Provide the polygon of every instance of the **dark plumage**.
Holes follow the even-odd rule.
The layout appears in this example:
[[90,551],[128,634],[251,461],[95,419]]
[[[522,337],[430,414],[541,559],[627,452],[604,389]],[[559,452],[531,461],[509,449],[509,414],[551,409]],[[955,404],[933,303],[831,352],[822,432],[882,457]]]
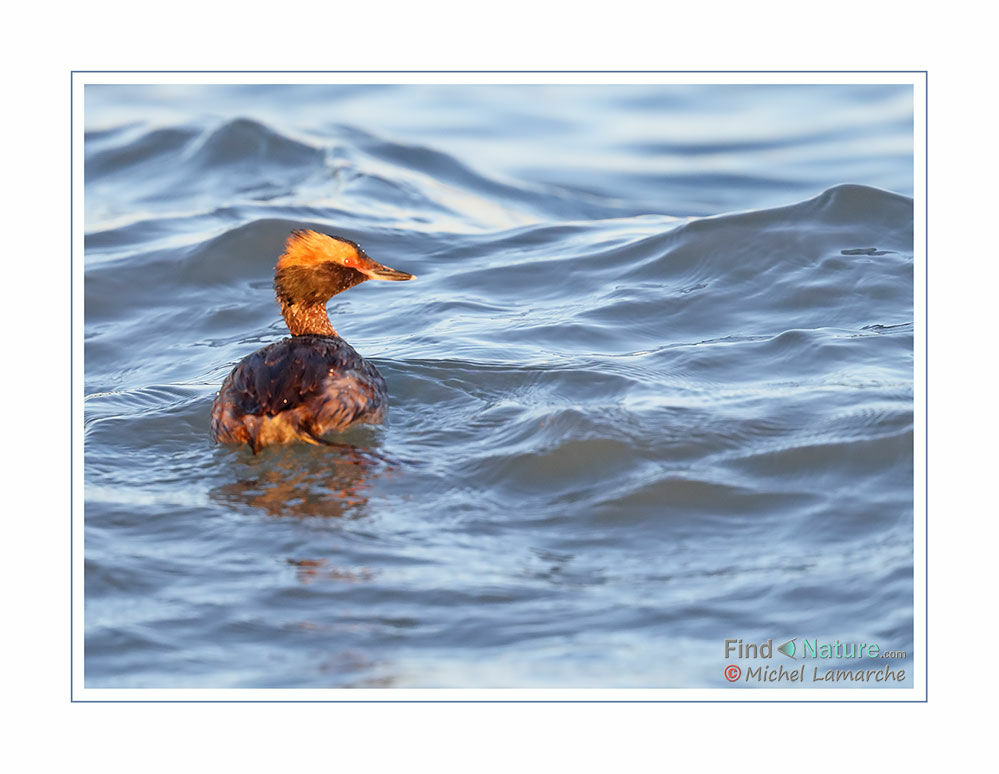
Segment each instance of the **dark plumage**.
[[283,339],[244,358],[225,380],[213,407],[212,418],[212,436],[219,441],[248,443],[255,452],[270,443],[298,440],[319,442],[326,433],[340,431],[357,422],[376,423],[381,421],[387,401],[386,383],[375,367],[364,359],[346,342],[338,336],[304,335]]
[[375,263],[355,243],[309,231],[294,231],[276,267],[275,292],[292,336],[245,357],[226,378],[213,404],[211,419],[212,438],[221,443],[247,443],[255,454],[265,445],[297,441],[324,443],[322,436],[359,422],[374,423],[382,420],[387,403],[386,385],[380,373],[335,332],[328,319],[324,305],[332,295],[368,279],[406,280],[413,276]]

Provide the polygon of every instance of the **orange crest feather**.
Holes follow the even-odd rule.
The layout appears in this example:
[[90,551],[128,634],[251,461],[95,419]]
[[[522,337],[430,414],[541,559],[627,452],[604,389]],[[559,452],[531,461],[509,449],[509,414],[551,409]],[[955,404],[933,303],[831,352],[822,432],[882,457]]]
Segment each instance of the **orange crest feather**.
[[357,256],[357,248],[349,242],[310,230],[296,229],[290,234],[285,243],[285,251],[278,260],[277,269],[293,266],[310,266],[324,262],[331,261],[341,264],[348,260]]

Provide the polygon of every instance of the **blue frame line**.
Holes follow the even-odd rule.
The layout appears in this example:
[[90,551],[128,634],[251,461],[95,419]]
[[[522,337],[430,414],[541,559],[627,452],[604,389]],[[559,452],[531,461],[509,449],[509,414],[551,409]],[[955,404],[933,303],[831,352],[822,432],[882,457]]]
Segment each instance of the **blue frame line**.
[[[929,434],[929,363],[928,356],[929,300],[928,244],[929,200],[928,70],[586,70],[264,70],[70,70],[70,396],[70,672],[69,703],[383,703],[459,703],[466,704],[499,703],[566,704],[570,703],[631,704],[693,703],[710,704],[722,703],[737,704],[787,703],[811,704],[902,704],[929,703],[929,609],[929,526],[928,513],[929,473],[928,456]],[[924,697],[918,700],[898,699],[745,699],[620,699],[606,700],[588,699],[514,700],[488,699],[363,699],[78,699],[73,695],[74,661],[73,637],[74,617],[73,603],[75,590],[72,571],[74,559],[73,507],[74,417],[73,382],[74,370],[73,343],[74,339],[73,274],[74,261],[73,240],[73,158],[73,89],[76,75],[98,73],[153,73],[158,75],[199,73],[234,74],[292,74],[315,73],[346,74],[447,74],[456,73],[485,74],[568,74],[658,74],[719,73],[828,74],[922,74],[924,97],[924,244],[926,252],[924,270],[925,283],[924,388],[925,401],[924,414],[924,472],[924,527],[926,538],[924,549],[925,584],[924,595],[926,606],[924,618]]]

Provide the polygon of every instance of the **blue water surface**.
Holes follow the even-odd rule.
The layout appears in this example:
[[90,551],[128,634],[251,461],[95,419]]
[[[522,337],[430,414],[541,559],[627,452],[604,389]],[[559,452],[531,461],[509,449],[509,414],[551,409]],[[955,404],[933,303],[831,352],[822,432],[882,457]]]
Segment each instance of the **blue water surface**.
[[[759,681],[726,681],[724,666],[757,664],[725,657],[724,639],[873,642],[904,657],[811,662],[821,667],[905,669],[902,683],[803,683],[804,687],[911,687],[913,635],[913,105],[911,86],[111,86],[85,90],[85,683],[87,687],[198,688],[494,687],[753,688]],[[250,451],[213,445],[207,431],[212,397],[235,361],[286,334],[272,291],[273,266],[290,229],[307,226],[356,240],[376,260],[419,276],[410,283],[367,283],[331,299],[332,324],[386,376],[391,408],[383,426],[351,428],[341,439],[357,451],[299,445]],[[802,663],[776,654],[772,666]]]

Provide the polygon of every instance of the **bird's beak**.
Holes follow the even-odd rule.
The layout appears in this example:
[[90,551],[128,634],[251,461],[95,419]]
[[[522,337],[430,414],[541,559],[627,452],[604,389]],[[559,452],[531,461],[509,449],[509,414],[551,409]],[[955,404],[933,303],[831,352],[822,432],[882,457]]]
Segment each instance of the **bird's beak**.
[[409,273],[397,270],[387,267],[372,260],[368,259],[367,265],[357,267],[359,271],[365,274],[369,279],[393,281],[403,281],[415,279],[414,275]]

